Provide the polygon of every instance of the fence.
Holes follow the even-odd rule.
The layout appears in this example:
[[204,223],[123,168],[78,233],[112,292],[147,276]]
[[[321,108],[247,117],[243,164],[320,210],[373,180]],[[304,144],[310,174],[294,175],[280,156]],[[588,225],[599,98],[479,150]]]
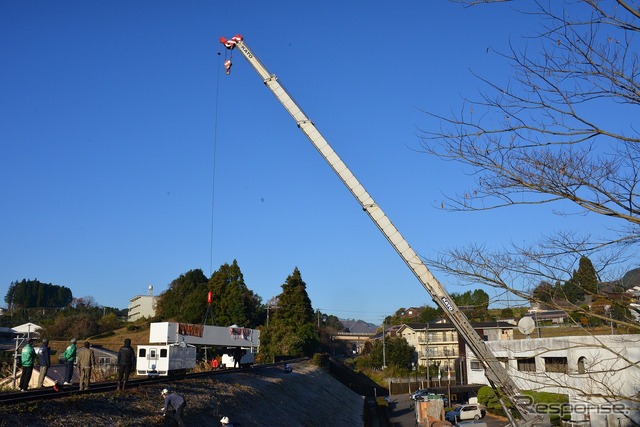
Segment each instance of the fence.
[[432,380],[428,382],[425,378],[417,381],[407,379],[397,378],[389,380],[389,394],[391,395],[410,394],[419,389],[436,388],[455,386],[456,384],[455,380]]

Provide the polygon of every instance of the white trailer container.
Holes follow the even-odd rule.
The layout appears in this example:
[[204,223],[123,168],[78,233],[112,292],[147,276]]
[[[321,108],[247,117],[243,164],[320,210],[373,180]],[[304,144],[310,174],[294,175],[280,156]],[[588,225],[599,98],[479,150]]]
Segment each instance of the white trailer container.
[[173,372],[179,372],[196,367],[196,345],[219,348],[224,352],[223,363],[227,367],[234,367],[233,356],[234,352],[240,351],[244,353],[240,362],[241,366],[253,364],[259,348],[260,331],[236,326],[224,327],[191,324],[172,322],[159,322],[150,324],[150,344],[137,346],[137,362],[136,371],[138,375],[153,376],[166,376]]

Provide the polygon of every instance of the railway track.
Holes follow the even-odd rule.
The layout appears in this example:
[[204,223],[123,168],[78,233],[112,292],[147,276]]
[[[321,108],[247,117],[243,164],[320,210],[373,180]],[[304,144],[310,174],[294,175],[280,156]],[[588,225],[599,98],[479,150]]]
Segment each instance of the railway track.
[[[16,392],[9,392],[0,394],[0,405],[11,405],[46,400],[51,400],[74,396],[89,394],[111,392],[116,392],[117,382],[112,381],[108,382],[93,382],[88,390],[80,390],[77,384],[59,387],[57,391],[53,387],[49,387]],[[234,369],[222,369],[207,371],[172,375],[159,377],[135,379],[130,379],[127,383],[127,389],[150,386],[165,383],[168,381],[198,379],[213,376],[223,375],[244,374],[254,372],[258,372],[268,369],[281,369],[285,363],[294,363],[307,359],[301,358],[278,363],[257,365],[250,367]]]

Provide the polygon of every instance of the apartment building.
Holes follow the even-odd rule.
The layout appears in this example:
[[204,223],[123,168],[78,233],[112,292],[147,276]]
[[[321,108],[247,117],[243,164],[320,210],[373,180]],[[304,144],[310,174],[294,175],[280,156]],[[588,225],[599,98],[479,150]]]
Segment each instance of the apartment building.
[[[396,334],[403,337],[409,344],[415,348],[418,365],[424,367],[429,366],[432,379],[455,379],[457,384],[468,384],[467,377],[466,360],[467,354],[464,342],[453,325],[445,321],[436,321],[428,323],[408,323],[400,326]],[[515,322],[501,321],[492,321],[490,322],[476,322],[472,324],[477,333],[486,341],[504,341],[513,339],[513,328],[515,328]]]

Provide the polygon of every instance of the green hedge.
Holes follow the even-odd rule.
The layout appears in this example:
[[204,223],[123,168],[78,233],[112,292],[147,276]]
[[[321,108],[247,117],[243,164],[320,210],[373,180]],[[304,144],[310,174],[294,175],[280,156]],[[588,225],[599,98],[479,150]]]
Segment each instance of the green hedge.
[[568,406],[569,402],[568,395],[555,393],[528,391],[523,391],[523,394],[531,396],[534,400],[538,412],[544,413],[548,414],[552,425],[556,426],[560,426],[563,421],[569,421],[571,418],[570,410]]
[[[568,395],[546,392],[522,391],[523,395],[532,396],[536,411],[541,413],[548,414],[552,425],[556,426],[560,426],[562,421],[567,421],[571,419],[570,412],[568,406],[569,401]],[[505,416],[504,410],[493,388],[486,386],[478,390],[478,402],[486,407],[488,412],[501,416]],[[511,403],[507,399],[507,406],[513,413],[515,409]]]

